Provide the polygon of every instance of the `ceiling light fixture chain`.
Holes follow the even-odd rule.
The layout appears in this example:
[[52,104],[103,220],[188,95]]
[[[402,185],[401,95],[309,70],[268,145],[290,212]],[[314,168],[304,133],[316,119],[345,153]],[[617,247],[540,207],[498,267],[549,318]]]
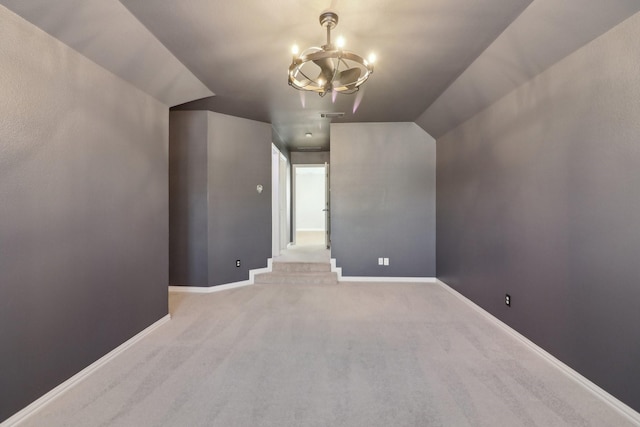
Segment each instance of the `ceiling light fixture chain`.
[[[331,30],[337,26],[339,16],[334,11],[328,10],[320,14],[319,20],[321,25],[327,28],[326,44],[321,47],[310,47],[299,53],[297,46],[292,49],[293,56],[288,75],[288,84],[296,89],[317,92],[321,97],[330,92],[344,93],[348,94],[357,92],[359,88],[369,77],[373,72],[374,55],[371,55],[368,61],[359,55],[342,49],[344,42],[340,37],[337,42],[337,46],[333,45],[331,38]],[[309,77],[319,70],[319,75],[315,78]]]

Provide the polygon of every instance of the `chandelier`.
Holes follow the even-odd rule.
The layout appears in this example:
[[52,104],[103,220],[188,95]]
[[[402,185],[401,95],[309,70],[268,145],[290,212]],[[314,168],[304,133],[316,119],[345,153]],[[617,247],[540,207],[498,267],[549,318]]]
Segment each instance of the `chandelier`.
[[340,38],[333,44],[331,38],[331,31],[338,24],[338,15],[334,12],[329,10],[321,13],[319,19],[321,26],[326,27],[327,43],[321,47],[310,47],[299,53],[298,46],[292,48],[293,59],[288,71],[288,84],[296,89],[316,92],[322,97],[329,92],[333,92],[349,94],[357,92],[359,88],[369,77],[373,72],[373,63],[376,57],[372,54],[367,60],[356,54],[342,49],[344,45],[344,39]]

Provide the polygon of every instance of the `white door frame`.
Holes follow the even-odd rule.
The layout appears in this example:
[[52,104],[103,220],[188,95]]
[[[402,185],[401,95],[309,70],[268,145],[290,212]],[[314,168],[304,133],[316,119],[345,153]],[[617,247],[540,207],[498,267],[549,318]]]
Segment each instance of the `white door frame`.
[[290,205],[290,182],[289,163],[285,156],[280,153],[279,162],[279,208],[280,230],[280,250],[286,249],[290,241]]
[[[321,163],[317,164],[296,164],[292,165],[293,169],[292,178],[292,187],[291,191],[292,201],[292,232],[291,241],[294,246],[296,243],[296,233],[297,229],[296,218],[297,214],[296,197],[296,173],[298,168],[323,168],[325,172],[325,176],[328,176],[328,163]],[[324,205],[328,207],[328,182],[325,178],[325,192],[324,196],[325,198]],[[325,235],[329,230],[329,226],[325,220]],[[325,210],[325,216],[327,213]]]
[[272,198],[271,202],[272,206],[272,257],[277,257],[280,253],[280,229],[279,206],[279,156],[280,152],[272,143],[272,157],[271,161],[272,177]]

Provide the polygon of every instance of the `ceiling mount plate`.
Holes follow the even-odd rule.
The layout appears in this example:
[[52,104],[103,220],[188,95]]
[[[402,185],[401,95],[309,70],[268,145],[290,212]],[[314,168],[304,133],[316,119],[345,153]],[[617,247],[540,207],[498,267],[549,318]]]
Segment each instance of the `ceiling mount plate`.
[[338,23],[338,15],[334,11],[328,10],[327,10],[320,15],[319,20],[320,24],[324,27],[328,27],[331,29],[335,28],[335,27]]

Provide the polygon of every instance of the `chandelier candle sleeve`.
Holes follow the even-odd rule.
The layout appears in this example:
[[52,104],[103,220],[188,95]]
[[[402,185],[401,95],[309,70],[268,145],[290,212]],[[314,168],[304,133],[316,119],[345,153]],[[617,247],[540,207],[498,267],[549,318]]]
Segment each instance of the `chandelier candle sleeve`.
[[338,24],[338,15],[332,11],[325,11],[319,16],[320,24],[327,28],[327,43],[321,47],[310,47],[299,53],[298,47],[294,45],[292,49],[293,59],[288,72],[288,84],[298,90],[314,91],[322,96],[329,92],[333,92],[349,94],[357,92],[359,88],[369,77],[374,72],[373,64],[375,56],[370,56],[369,62],[358,54],[341,49],[345,40],[340,36],[335,46],[331,43],[331,30]]

